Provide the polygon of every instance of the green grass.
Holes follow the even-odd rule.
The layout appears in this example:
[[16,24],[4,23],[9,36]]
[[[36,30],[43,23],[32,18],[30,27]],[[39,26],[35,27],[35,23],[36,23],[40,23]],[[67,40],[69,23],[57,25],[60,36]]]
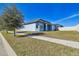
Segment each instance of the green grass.
[[48,32],[44,32],[44,36],[52,37],[57,38],[64,39],[68,40],[79,41],[79,32],[71,31],[46,31]]
[[61,55],[65,56],[63,55],[68,56],[73,55],[74,56],[78,55],[79,57],[79,49],[75,49],[75,48],[68,47],[61,45],[50,42],[45,41],[41,40],[33,39],[26,37],[15,37],[11,34],[8,34],[4,32],[2,32],[3,35],[9,43],[14,50],[18,56],[23,56],[27,55],[32,56],[61,56]]

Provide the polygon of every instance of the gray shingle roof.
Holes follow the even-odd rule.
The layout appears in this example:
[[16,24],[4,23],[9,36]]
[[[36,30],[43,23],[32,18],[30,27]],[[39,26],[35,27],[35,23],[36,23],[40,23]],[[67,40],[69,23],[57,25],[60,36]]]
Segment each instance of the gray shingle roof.
[[46,21],[42,19],[38,19],[24,24],[25,25],[38,22],[46,23],[52,25],[54,25],[50,22]]

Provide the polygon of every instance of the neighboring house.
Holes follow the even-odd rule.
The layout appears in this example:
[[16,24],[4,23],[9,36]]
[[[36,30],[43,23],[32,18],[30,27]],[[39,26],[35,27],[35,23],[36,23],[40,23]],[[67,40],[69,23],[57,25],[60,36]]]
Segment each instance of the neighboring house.
[[74,26],[70,27],[60,27],[58,28],[60,32],[61,31],[76,31],[76,27]]
[[56,31],[60,30],[59,29],[60,26],[62,29],[63,25],[58,24],[54,24],[55,28],[54,30]]
[[55,28],[54,24],[51,23],[47,21],[40,19],[36,20],[35,21],[24,24],[22,28],[19,29],[19,31],[36,31],[38,32],[43,31],[51,31],[55,29]]
[[77,25],[76,26],[76,31],[78,31],[79,33],[79,24]]
[[58,29],[61,31],[78,31],[79,33],[79,23],[78,25],[70,27],[59,27]]

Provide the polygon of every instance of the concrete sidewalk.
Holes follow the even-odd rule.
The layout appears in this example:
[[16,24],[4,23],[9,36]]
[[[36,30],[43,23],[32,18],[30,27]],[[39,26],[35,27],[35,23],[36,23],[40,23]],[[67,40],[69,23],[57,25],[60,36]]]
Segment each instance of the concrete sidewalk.
[[1,46],[5,48],[2,48],[6,50],[5,51],[1,53],[4,53],[9,56],[17,56],[15,52],[9,44],[2,34],[0,32],[0,36]]
[[0,56],[8,56],[8,55],[3,45],[3,43],[0,37]]
[[79,50],[79,42],[72,41],[60,39],[53,38],[41,36],[29,36],[29,37],[37,39],[43,40],[55,43],[60,44],[71,47],[76,48],[78,48]]

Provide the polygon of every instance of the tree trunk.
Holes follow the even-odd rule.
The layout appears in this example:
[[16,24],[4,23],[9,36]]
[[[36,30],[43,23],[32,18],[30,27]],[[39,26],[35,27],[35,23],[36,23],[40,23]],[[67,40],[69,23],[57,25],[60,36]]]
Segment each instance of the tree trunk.
[[6,30],[6,33],[8,33],[8,30]]
[[16,36],[16,32],[14,28],[14,36]]

